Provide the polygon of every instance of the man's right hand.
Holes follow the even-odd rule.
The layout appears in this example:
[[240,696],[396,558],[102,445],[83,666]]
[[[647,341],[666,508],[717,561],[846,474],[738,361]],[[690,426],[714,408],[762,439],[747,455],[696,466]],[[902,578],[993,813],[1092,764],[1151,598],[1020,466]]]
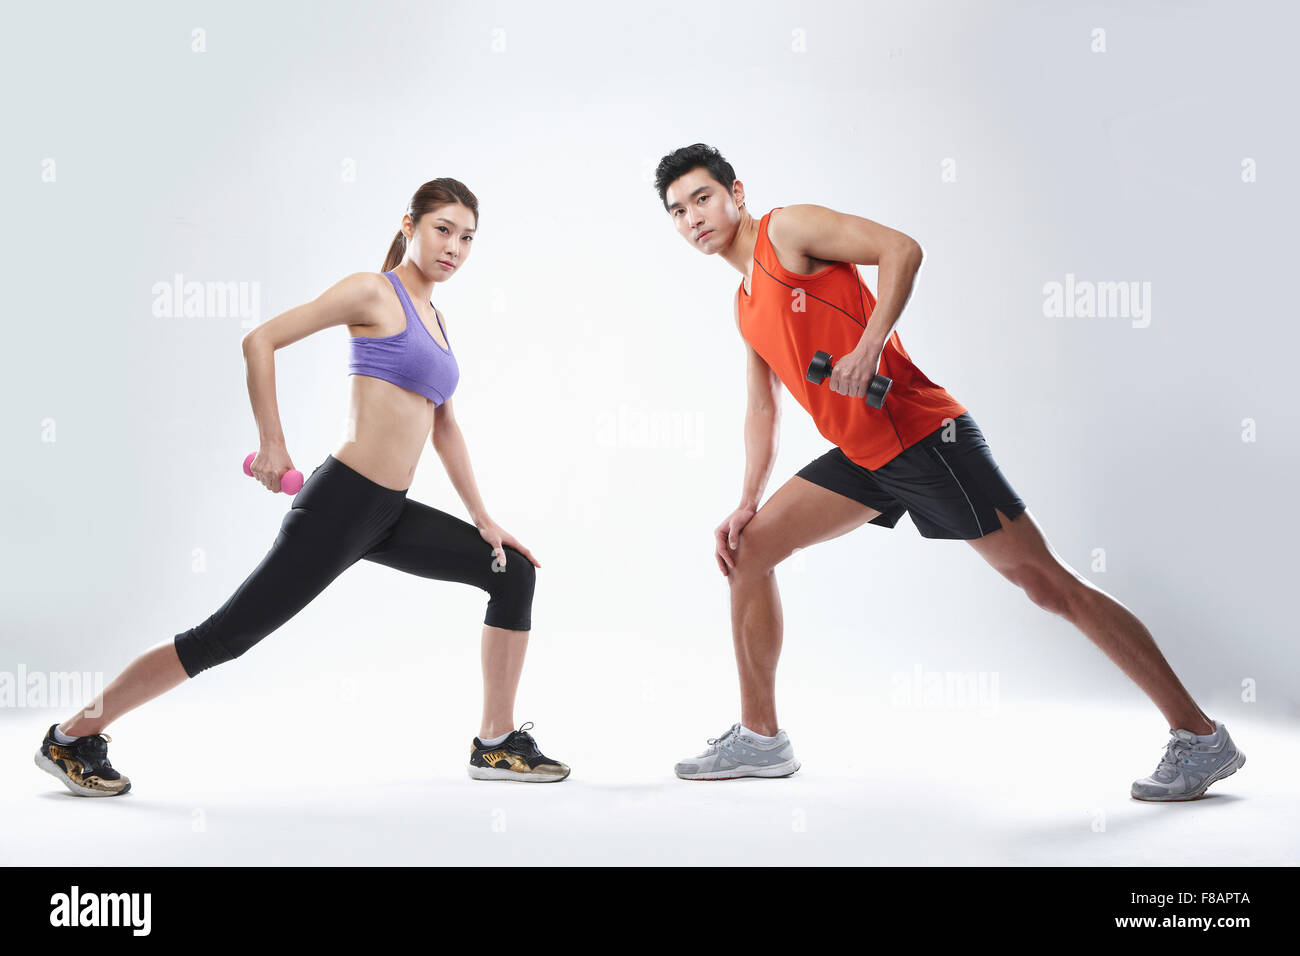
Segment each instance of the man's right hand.
[[755,515],[756,509],[746,506],[742,506],[731,513],[715,530],[715,558],[723,575],[728,575],[728,568],[734,568],[734,551],[738,548],[741,531]]

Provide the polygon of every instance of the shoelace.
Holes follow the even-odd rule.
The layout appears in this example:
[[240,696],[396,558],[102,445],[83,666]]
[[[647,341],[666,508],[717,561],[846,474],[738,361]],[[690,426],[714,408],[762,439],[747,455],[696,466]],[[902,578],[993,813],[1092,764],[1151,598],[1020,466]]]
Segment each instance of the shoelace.
[[1174,733],[1172,738],[1168,744],[1157,768],[1156,773],[1167,768],[1172,773],[1176,773],[1183,760],[1184,754],[1191,751],[1194,742],[1183,738]]
[[111,736],[105,733],[89,735],[80,738],[70,746],[77,754],[83,758],[83,763],[87,765],[88,769],[101,768],[111,768],[111,763],[107,756],[107,743],[111,742]]
[[520,740],[524,742],[523,746],[527,748],[526,753],[533,755],[539,754],[539,750],[535,740],[527,731],[534,726],[533,722],[527,720],[519,729],[514,732],[514,742],[518,747]]
[[714,748],[719,745],[723,746],[727,746],[726,741],[731,737],[738,735],[740,724],[733,724],[729,730],[719,737],[715,738],[708,738],[707,743],[710,748]]

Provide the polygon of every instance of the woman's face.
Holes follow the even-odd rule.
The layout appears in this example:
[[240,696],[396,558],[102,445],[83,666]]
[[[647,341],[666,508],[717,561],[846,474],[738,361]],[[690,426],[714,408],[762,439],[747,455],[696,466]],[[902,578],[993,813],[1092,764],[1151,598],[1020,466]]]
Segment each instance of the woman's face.
[[448,278],[460,269],[469,255],[476,226],[475,214],[462,204],[452,204],[432,209],[415,224],[409,214],[404,216],[402,227],[407,236],[407,255],[422,272],[437,282]]

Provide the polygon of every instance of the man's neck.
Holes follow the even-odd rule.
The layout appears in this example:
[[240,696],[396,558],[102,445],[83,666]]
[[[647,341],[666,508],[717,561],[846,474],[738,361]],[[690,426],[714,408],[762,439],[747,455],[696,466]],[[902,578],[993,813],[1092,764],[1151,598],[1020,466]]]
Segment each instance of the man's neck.
[[742,218],[731,243],[720,255],[748,280],[760,222],[742,209]]

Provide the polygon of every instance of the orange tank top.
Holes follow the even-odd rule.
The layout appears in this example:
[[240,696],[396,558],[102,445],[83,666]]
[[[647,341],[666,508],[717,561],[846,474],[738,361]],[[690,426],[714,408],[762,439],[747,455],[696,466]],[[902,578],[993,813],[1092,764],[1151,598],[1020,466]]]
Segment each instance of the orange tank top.
[[743,278],[739,292],[739,324],[741,335],[773,370],[801,406],[812,416],[819,432],[840,448],[849,459],[867,469],[877,469],[944,424],[945,418],[955,418],[967,410],[942,387],[928,379],[910,359],[895,329],[886,341],[877,372],[894,380],[882,408],[872,409],[863,399],[832,392],[826,379],[818,386],[806,379],[808,365],[818,350],[830,353],[835,363],[857,345],[877,301],[854,263],[835,263],[809,275],[788,272],[779,262],[767,235],[769,218],[777,207],[761,217],[754,252],[750,294],[745,293]]

